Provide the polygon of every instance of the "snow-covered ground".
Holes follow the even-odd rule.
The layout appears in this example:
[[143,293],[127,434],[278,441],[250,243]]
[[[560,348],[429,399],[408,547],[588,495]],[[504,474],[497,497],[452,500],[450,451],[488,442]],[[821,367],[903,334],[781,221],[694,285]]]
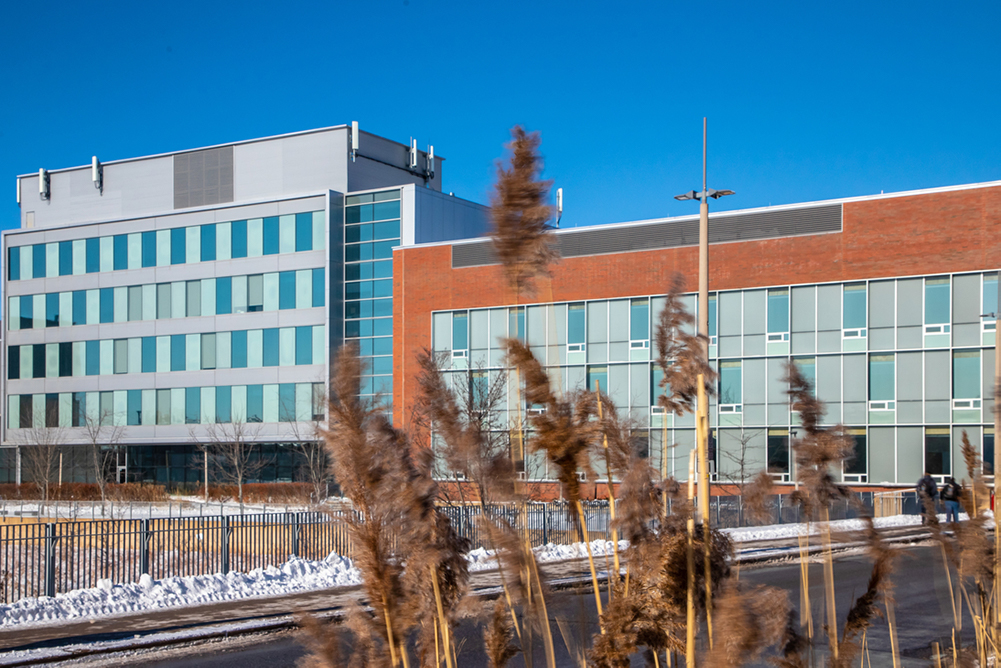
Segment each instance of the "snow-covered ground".
[[[22,625],[53,624],[108,616],[250,598],[266,598],[311,591],[360,585],[360,573],[347,558],[332,554],[322,561],[310,561],[292,557],[279,567],[271,566],[249,572],[166,578],[157,581],[144,574],[137,583],[114,584],[105,579],[95,588],[77,590],[51,597],[30,598],[0,607],[0,628],[10,628]],[[736,543],[777,540],[817,531],[818,524],[786,524],[725,530]],[[584,543],[567,546],[547,545],[534,549],[539,563],[550,563],[586,557]],[[472,572],[496,569],[496,561],[488,551],[479,548],[466,555]],[[875,519],[878,528],[904,527],[921,524],[919,516],[902,515]],[[830,523],[834,533],[863,529],[862,520],[843,520]],[[592,555],[603,556],[613,548],[610,541],[598,540],[591,543]]]

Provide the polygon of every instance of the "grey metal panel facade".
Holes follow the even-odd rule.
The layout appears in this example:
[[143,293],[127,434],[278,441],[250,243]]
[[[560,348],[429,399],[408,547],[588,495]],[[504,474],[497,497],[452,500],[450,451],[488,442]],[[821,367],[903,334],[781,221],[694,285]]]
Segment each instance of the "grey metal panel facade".
[[416,187],[415,192],[415,236],[414,243],[427,243],[478,237],[487,233],[489,224],[488,217],[489,211],[487,207],[426,188]]

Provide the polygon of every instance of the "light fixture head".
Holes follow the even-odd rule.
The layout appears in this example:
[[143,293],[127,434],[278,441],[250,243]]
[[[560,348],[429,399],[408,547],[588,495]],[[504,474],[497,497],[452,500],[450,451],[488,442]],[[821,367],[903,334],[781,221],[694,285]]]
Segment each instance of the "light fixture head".
[[735,194],[734,190],[723,189],[725,190],[719,190],[707,189],[706,193],[708,197],[715,199],[719,199],[721,197]]
[[694,200],[699,199],[700,195],[697,191],[692,190],[692,191],[675,196],[675,199],[681,201],[690,200]]

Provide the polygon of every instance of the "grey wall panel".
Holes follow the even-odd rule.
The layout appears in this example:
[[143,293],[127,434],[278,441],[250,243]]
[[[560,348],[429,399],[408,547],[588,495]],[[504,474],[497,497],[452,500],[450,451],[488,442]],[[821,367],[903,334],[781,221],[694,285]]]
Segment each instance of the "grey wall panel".
[[791,334],[792,354],[797,355],[816,353],[816,348],[815,344],[816,338],[814,332],[804,333],[794,333]]
[[773,404],[771,403],[767,405],[768,426],[784,426],[790,424],[790,408],[788,404]]
[[863,402],[845,402],[843,405],[843,420],[844,424],[861,425],[867,424],[867,403]]
[[868,439],[869,452],[868,473],[868,480],[872,483],[878,483],[882,482],[891,483],[896,481],[895,432],[893,428],[880,427],[869,428]]
[[629,385],[629,407],[641,407],[645,408],[651,405],[651,380],[649,368],[646,364],[633,364],[629,366],[629,374],[630,378]]
[[723,336],[718,338],[718,351],[719,357],[740,357],[742,353],[742,345],[740,336]]
[[766,293],[764,290],[749,290],[743,292],[743,332],[745,335],[752,334],[765,334],[766,299],[765,301]]
[[232,202],[234,198],[233,146],[225,146],[216,148],[182,153],[173,156],[173,184],[174,208],[179,209]]
[[925,400],[944,400],[951,399],[951,354],[947,351],[930,351],[925,353]]
[[977,425],[971,425],[966,427],[954,427],[952,431],[952,453],[953,457],[952,470],[954,478],[964,484],[968,484],[971,480],[971,476],[968,470],[963,452],[963,434],[965,430],[969,442],[975,452],[982,457],[982,434],[981,427]]
[[894,281],[876,281],[869,284],[868,293],[869,318],[868,323],[870,328],[894,326],[894,311],[895,307],[894,286]]
[[922,306],[923,302],[923,279],[907,279],[897,281],[897,326],[915,326],[923,324]]
[[844,377],[843,384],[844,402],[864,402],[868,401],[867,380],[867,357],[863,355],[845,355],[843,362],[843,373]]
[[831,403],[826,405],[826,412],[821,424],[832,425],[843,423],[842,412],[842,404],[838,403]]
[[690,452],[695,446],[695,431],[687,429],[677,429],[674,431],[673,454],[673,469],[675,478],[681,481],[687,481],[689,474],[689,464]]
[[923,326],[911,326],[909,327],[901,327],[897,328],[897,347],[901,349],[914,348],[922,348],[924,343]]
[[822,285],[817,287],[817,329],[823,331],[842,330],[842,287],[838,285]]
[[903,424],[921,424],[923,421],[923,402],[919,401],[898,401],[896,405],[896,422]]
[[769,358],[767,361],[767,376],[766,380],[767,398],[767,403],[772,404],[780,404],[788,406],[789,402],[788,391],[788,384],[781,379],[785,376],[785,368],[786,360],[781,358]]
[[743,354],[748,356],[755,355],[765,355],[765,334],[758,334],[756,335],[745,335],[743,338]]
[[833,331],[819,331],[817,337],[817,353],[834,352],[842,352],[842,330],[835,330]]
[[869,349],[875,351],[886,351],[895,349],[895,331],[891,328],[871,328],[868,332],[868,341]]
[[234,145],[234,197],[237,201],[249,199],[260,199],[325,190],[348,191],[346,168],[347,158],[346,129],[275,138],[271,140]]
[[481,205],[425,188],[414,187],[415,207],[416,235],[413,243],[429,243],[483,236],[489,232],[489,209]]
[[582,389],[586,387],[586,367],[582,366],[570,366],[563,369],[565,387],[569,392],[577,389]]
[[914,484],[922,476],[924,467],[924,429],[914,427],[899,427],[897,431],[897,451],[898,473],[897,482]]
[[923,354],[918,352],[898,353],[895,358],[896,376],[896,396],[899,401],[915,400],[920,401],[922,397],[923,376],[922,361]]
[[807,287],[792,287],[791,308],[791,324],[793,332],[806,332],[812,334],[816,327],[816,289],[812,286]]
[[954,276],[952,284],[953,289],[952,302],[953,311],[952,316],[952,323],[980,323],[982,301],[980,296],[982,279],[980,273],[971,275],[962,275]]
[[747,425],[763,425],[767,424],[766,409],[766,404],[745,404],[743,407],[743,423]]
[[817,397],[829,404],[841,401],[841,356],[819,356],[817,360]]
[[608,323],[609,341],[614,342],[625,342],[630,340],[629,327],[630,309],[628,300],[613,300],[608,303]]
[[607,391],[611,399],[615,402],[616,406],[624,408],[628,406],[630,389],[629,380],[629,365],[621,364],[616,365],[610,365],[608,368],[608,387]]
[[945,423],[951,421],[951,401],[945,400],[926,400],[925,405],[925,423]]
[[469,335],[471,348],[476,349],[487,349],[489,346],[489,331],[488,312],[485,310],[474,310],[470,312],[470,326]]
[[765,398],[766,385],[765,370],[765,359],[748,359],[743,361],[741,366],[742,378],[742,396],[744,404],[762,404],[766,403]]
[[608,323],[608,311],[607,302],[600,302],[588,302],[586,315],[587,323],[587,340],[588,344],[595,342],[606,342],[608,339],[607,331]]
[[725,336],[740,335],[742,331],[741,325],[742,319],[741,292],[725,292],[718,295],[718,332],[720,336]]
[[529,306],[526,310],[527,312],[526,316],[527,342],[530,346],[538,346],[545,345],[546,341],[546,331],[545,312],[543,307],[539,306]]
[[982,341],[981,326],[978,322],[974,324],[956,324],[952,326],[953,342],[953,346],[980,346]]
[[606,363],[608,360],[608,343],[587,343],[587,361],[592,364],[597,363]]

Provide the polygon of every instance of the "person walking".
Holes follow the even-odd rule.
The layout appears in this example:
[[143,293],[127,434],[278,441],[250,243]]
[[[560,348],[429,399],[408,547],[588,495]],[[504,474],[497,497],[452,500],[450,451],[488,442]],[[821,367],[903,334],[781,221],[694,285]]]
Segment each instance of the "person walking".
[[941,491],[941,497],[945,505],[947,522],[958,522],[960,506],[961,488],[957,482],[951,477],[947,477],[945,483]]
[[937,484],[930,474],[926,471],[921,479],[917,482],[916,489],[921,512],[922,524],[930,523],[931,519],[928,513],[937,514],[936,501],[938,494]]

